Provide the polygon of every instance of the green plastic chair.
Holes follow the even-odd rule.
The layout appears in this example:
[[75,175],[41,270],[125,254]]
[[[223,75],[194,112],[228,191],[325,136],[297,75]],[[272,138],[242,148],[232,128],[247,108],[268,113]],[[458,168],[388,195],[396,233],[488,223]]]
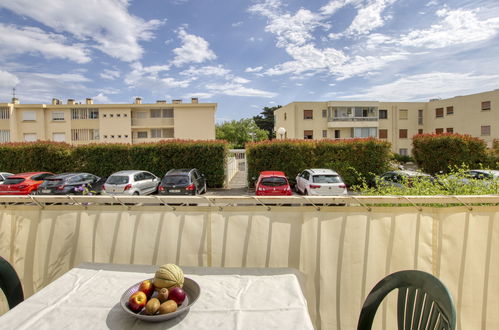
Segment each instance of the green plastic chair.
[[379,306],[388,293],[398,288],[397,313],[398,329],[447,329],[454,330],[456,326],[456,313],[454,304],[451,296],[449,292],[442,282],[437,278],[430,274],[422,271],[412,270],[407,270],[394,273],[387,276],[378,283],[376,285],[369,294],[365,301],[360,314],[357,330],[371,329],[376,312]]
[[15,270],[7,260],[0,256],[0,287],[6,296],[9,307],[11,309],[24,300],[24,296],[21,283],[19,278]]

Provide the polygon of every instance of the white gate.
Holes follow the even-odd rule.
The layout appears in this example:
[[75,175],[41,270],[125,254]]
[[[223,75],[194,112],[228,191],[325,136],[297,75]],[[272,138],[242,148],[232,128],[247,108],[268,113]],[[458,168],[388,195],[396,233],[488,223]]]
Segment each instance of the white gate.
[[229,187],[229,185],[236,175],[238,175],[238,179],[236,185],[239,186],[247,186],[246,177],[246,171],[247,167],[246,160],[245,149],[230,149],[227,156],[226,181],[224,186]]

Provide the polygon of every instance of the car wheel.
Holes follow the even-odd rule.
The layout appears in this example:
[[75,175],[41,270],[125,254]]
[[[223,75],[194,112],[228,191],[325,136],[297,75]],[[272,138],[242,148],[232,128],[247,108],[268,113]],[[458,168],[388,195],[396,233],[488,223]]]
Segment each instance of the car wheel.
[[137,191],[136,190],[133,194],[133,196],[137,196],[141,194]]

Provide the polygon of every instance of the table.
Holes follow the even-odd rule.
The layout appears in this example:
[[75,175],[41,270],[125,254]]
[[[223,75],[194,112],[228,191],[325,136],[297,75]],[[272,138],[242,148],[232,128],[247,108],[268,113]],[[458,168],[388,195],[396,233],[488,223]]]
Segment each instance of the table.
[[5,314],[0,317],[0,329],[194,329],[313,329],[303,292],[300,286],[299,273],[292,269],[261,269],[182,267],[186,276],[196,281],[201,286],[201,295],[188,313],[171,320],[159,323],[150,323],[139,320],[125,313],[119,303],[122,293],[128,288],[139,281],[153,277],[157,266],[121,265],[85,263],[74,268]]

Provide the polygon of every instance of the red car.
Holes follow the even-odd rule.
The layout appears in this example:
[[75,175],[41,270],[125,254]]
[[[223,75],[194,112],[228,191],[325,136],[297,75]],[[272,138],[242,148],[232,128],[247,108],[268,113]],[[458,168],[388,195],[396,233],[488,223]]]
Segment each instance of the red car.
[[288,196],[292,195],[291,188],[287,179],[285,175],[282,171],[264,171],[260,173],[260,174],[256,184],[256,196]]
[[30,172],[28,173],[21,173],[13,175],[4,180],[2,184],[0,184],[0,195],[27,195],[32,193],[35,193],[38,187],[44,180],[44,179],[55,174],[48,172]]

